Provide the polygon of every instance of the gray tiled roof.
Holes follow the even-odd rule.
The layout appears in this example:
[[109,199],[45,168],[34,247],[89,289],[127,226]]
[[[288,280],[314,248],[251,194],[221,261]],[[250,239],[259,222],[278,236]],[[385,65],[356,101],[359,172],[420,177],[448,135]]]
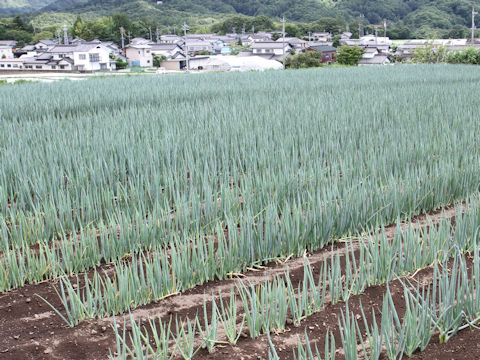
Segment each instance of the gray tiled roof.
[[316,46],[311,46],[307,49],[310,49],[321,52],[336,52],[337,49],[335,47],[328,45],[314,45]]

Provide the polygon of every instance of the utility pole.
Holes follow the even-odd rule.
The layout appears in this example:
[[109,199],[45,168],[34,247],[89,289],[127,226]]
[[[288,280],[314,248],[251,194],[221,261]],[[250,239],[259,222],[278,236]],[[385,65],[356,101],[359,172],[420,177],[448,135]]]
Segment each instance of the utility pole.
[[242,29],[242,35],[245,35],[246,30],[246,26],[244,22]]
[[64,27],[64,44],[67,45],[69,44],[68,33],[68,29],[66,25]]
[[60,28],[58,29],[57,30],[57,34],[58,44],[61,45],[62,41],[61,30]]
[[384,38],[386,42],[387,32],[387,21],[385,18],[383,22],[384,28]]
[[131,31],[129,31],[128,34],[128,41],[130,45],[131,39]]
[[475,11],[473,7],[472,8],[472,27],[471,32],[472,30],[471,38],[472,46],[475,42],[475,15],[476,15],[479,13]]
[[255,27],[256,26],[252,25],[252,34],[255,34]]
[[124,53],[125,45],[125,31],[124,27],[120,27],[121,40],[122,50]]
[[284,16],[281,21],[282,23],[282,43],[283,59],[282,63],[283,65],[283,69],[284,71],[286,66],[285,63],[286,58],[285,49],[285,27],[286,21]]
[[311,41],[311,36],[312,32],[310,30],[308,33],[308,38],[310,43],[312,40]]
[[150,26],[148,29],[149,31],[150,41],[152,41],[153,40],[152,35],[152,29]]
[[157,44],[160,43],[160,31],[158,27],[156,29],[156,42]]
[[359,29],[359,39],[364,36],[364,31],[363,24],[364,18],[364,14],[360,14]]
[[187,32],[189,29],[189,28],[185,22],[183,26],[184,27],[182,27],[184,31],[185,52],[186,58],[186,72],[190,71],[189,70],[189,54],[187,40]]
[[376,26],[374,26],[375,32],[375,45],[378,45],[378,27]]

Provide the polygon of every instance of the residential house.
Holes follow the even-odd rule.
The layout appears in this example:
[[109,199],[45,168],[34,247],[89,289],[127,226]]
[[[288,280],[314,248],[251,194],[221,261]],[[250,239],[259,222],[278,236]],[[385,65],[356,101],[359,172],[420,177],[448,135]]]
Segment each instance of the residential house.
[[151,43],[151,40],[149,40],[142,38],[133,38],[129,43],[129,45],[147,45]]
[[183,55],[183,49],[177,44],[164,43],[161,43],[157,44],[150,44],[152,56],[164,56],[168,59],[176,57],[179,53]]
[[115,60],[109,55],[113,53],[112,49],[102,44],[81,44],[83,45],[76,46],[73,52],[73,61],[75,68],[79,71],[88,71],[111,70],[115,70]]
[[377,53],[370,57],[364,57],[359,61],[359,65],[385,65],[390,64],[390,60],[386,54]]
[[18,42],[14,40],[0,40],[0,45],[6,46],[10,46],[12,49],[17,47]]
[[59,59],[55,59],[52,55],[43,54],[39,57],[27,58],[23,58],[24,70],[42,71],[71,71],[75,70],[72,58],[67,57]]
[[372,35],[370,34],[371,35],[367,35],[360,38],[360,44],[363,45],[380,45],[378,44],[391,45],[392,41],[388,38],[390,37],[384,37]]
[[11,46],[5,45],[0,45],[0,58],[3,59],[9,59],[14,58],[13,48]]
[[162,43],[166,43],[175,44],[180,42],[183,41],[183,38],[177,35],[169,34],[167,35],[162,35],[161,34],[160,39]]
[[263,56],[273,58],[282,58],[284,55],[287,56],[293,48],[287,43],[272,41],[265,41],[263,42],[254,42],[251,46],[252,54],[258,56]]
[[53,47],[58,44],[55,41],[51,40],[40,40],[35,44],[34,45],[35,49],[39,51],[45,51],[52,47]]
[[54,45],[54,46],[47,49],[43,51],[37,50],[38,53],[44,54],[46,53],[53,56],[54,59],[59,59],[67,57],[72,58],[73,58],[74,49],[78,46],[74,45]]
[[23,70],[24,65],[23,64],[23,60],[16,58],[7,58],[5,59],[0,59],[0,71],[8,70],[10,71],[14,71]]
[[335,61],[336,61],[335,55],[336,55],[337,50],[335,47],[328,45],[314,45],[316,46],[311,46],[307,48],[307,51],[311,51],[320,52],[322,55],[322,62],[325,63],[331,63]]
[[311,35],[312,39],[318,41],[326,41],[330,40],[333,36],[330,32],[313,32]]
[[151,46],[146,44],[130,44],[126,46],[125,52],[128,63],[132,66],[149,67],[153,66],[153,58],[151,50]]
[[308,42],[304,40],[294,37],[285,37],[285,39],[282,37],[277,40],[278,44],[283,42],[287,43],[297,52],[306,49],[308,46]]
[[205,52],[212,53],[214,50],[212,43],[208,41],[202,40],[191,39],[187,38],[186,45],[185,43],[184,48],[189,54],[196,53]]

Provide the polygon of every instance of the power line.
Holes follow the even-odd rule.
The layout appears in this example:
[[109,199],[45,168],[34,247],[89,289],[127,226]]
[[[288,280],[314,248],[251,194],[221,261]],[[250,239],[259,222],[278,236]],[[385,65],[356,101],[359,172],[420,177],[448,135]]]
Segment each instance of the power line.
[[188,73],[189,69],[189,54],[187,40],[187,32],[189,29],[188,25],[185,22],[184,24],[182,27],[182,28],[184,31],[185,50],[186,56],[186,70]]
[[475,15],[476,15],[479,13],[475,11],[474,7],[472,7],[472,27],[471,32],[472,32],[471,36],[471,40],[472,44],[473,45],[475,41]]
[[282,62],[283,66],[283,70],[285,70],[286,65],[285,64],[285,60],[286,56],[285,51],[285,27],[286,21],[284,16],[281,21],[283,26],[282,27],[282,38],[283,56]]

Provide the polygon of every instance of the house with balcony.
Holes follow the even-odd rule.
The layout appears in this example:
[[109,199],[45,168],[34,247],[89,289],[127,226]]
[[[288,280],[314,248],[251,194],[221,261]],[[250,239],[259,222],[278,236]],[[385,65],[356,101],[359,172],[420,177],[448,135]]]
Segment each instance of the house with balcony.
[[102,44],[94,44],[83,44],[75,47],[73,51],[73,61],[75,69],[79,71],[100,71],[115,70],[116,66],[114,56],[112,58],[111,54],[114,55],[114,50]]

